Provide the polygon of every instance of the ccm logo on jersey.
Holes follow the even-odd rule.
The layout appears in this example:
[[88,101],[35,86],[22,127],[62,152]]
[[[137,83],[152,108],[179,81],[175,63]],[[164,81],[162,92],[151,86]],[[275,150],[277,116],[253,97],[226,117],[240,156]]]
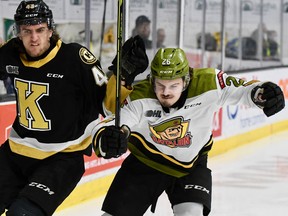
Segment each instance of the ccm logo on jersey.
[[38,188],[46,192],[50,195],[53,195],[54,193],[54,192],[50,190],[50,188],[45,185],[35,182],[31,182],[29,185],[29,186]]
[[221,89],[225,88],[226,85],[225,84],[223,76],[224,72],[222,71],[220,71],[217,75],[218,81],[221,88]]
[[185,104],[184,109],[192,108],[191,107],[199,106],[203,103],[199,102],[197,103],[192,104],[188,105],[186,105]]
[[62,79],[64,76],[64,75],[57,74],[49,73],[48,72],[47,77]]

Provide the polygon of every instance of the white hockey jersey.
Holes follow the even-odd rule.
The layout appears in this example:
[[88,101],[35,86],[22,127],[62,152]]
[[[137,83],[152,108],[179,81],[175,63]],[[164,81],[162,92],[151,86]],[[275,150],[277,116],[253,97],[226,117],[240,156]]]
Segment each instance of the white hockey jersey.
[[[124,106],[121,111],[120,125],[124,124],[130,127],[131,131],[131,137],[129,141],[129,150],[142,162],[164,173],[175,176],[180,177],[189,173],[193,168],[195,162],[199,156],[204,155],[211,149],[213,143],[212,134],[212,124],[214,112],[224,105],[241,104],[251,107],[257,107],[253,102],[251,98],[251,90],[261,82],[255,81],[245,82],[244,80],[229,76],[221,71],[213,68],[195,69],[191,69],[191,80],[188,88],[182,93],[180,105],[181,106],[168,109],[163,108],[157,99],[152,86],[149,80],[144,80],[134,85],[133,91],[128,97]],[[104,125],[100,124],[94,131],[94,133]]]

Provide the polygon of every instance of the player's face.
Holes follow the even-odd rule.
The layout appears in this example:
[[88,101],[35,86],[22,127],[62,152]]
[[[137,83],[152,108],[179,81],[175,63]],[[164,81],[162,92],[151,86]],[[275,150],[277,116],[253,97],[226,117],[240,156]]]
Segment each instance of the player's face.
[[170,108],[168,107],[170,107],[175,103],[177,102],[181,95],[184,87],[184,82],[182,78],[178,78],[173,80],[163,80],[156,78],[155,81],[155,93],[158,99],[162,106]]
[[20,28],[19,37],[22,41],[26,51],[30,57],[36,57],[41,56],[44,52],[48,50],[50,46],[50,38],[52,35],[52,30],[48,29],[47,23],[40,23],[42,24],[32,25],[21,25]]

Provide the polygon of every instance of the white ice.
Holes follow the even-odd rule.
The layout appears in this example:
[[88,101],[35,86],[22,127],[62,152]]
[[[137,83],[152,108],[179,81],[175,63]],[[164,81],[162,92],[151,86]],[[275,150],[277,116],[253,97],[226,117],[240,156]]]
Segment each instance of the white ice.
[[[213,179],[212,202],[212,209],[209,216],[279,216],[288,215],[288,130],[262,139],[237,148],[226,153],[215,157],[210,158],[209,166],[212,171]],[[103,214],[101,207],[104,197],[100,197],[60,211],[54,214],[54,216],[77,216],[81,215],[90,216],[99,216]],[[164,193],[158,200],[155,215],[148,209],[144,216],[172,216],[173,214],[169,203]]]

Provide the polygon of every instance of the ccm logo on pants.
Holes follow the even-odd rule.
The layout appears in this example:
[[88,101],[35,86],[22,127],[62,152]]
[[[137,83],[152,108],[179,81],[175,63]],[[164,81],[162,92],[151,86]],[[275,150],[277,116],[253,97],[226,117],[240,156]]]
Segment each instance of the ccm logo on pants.
[[29,185],[29,186],[38,188],[43,190],[49,194],[49,195],[53,195],[54,193],[54,192],[50,190],[50,188],[42,184],[34,182],[31,182]]
[[185,190],[192,189],[198,190],[208,193],[206,194],[210,194],[210,191],[204,187],[199,185],[185,185],[185,189],[184,187]]

